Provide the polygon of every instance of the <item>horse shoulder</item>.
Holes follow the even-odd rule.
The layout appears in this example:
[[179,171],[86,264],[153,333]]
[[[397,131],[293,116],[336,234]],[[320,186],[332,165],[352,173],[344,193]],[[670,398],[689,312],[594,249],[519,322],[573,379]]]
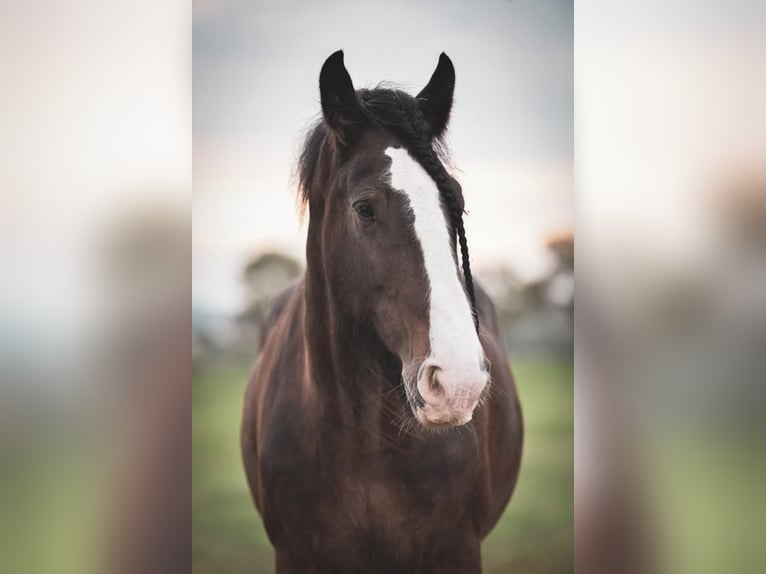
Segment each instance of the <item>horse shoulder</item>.
[[286,401],[299,385],[289,383],[299,377],[302,352],[301,329],[302,282],[298,281],[279,294],[267,311],[262,324],[262,343],[259,355],[246,389],[241,430],[241,449],[248,482],[257,508],[263,515],[264,497],[263,489],[264,477],[264,464],[278,464],[278,459],[273,452],[279,452],[279,448],[269,448],[270,444],[283,442],[287,438],[279,436],[281,427],[289,430],[289,421],[279,413]]
[[260,331],[259,350],[263,350],[268,337],[276,323],[285,312],[286,308],[298,291],[302,289],[303,281],[303,277],[299,277],[274,297],[265,312],[260,325]]

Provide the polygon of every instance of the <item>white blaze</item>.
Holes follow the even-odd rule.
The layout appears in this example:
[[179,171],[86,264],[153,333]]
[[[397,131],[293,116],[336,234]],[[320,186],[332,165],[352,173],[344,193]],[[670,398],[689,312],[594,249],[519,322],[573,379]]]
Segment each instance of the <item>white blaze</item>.
[[[446,220],[442,210],[438,188],[435,183],[419,163],[412,158],[405,149],[389,147],[385,152],[391,159],[390,184],[393,189],[407,197],[414,216],[414,229],[423,253],[425,269],[430,289],[430,308],[429,312],[431,357],[449,370],[454,382],[459,386],[470,381],[481,368],[482,350],[474,325],[467,296],[460,281],[452,249]],[[452,392],[459,392],[455,387]]]

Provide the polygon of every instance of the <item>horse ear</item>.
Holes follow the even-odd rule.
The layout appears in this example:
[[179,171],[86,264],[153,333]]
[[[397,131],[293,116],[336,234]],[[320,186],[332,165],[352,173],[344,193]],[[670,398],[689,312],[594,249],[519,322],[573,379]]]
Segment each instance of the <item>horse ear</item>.
[[361,111],[356,96],[352,81],[345,67],[343,51],[339,50],[327,58],[321,69],[319,81],[321,103],[324,120],[334,133],[342,145],[348,145],[359,131],[361,122]]
[[441,53],[436,69],[425,88],[416,96],[420,109],[429,123],[434,136],[438,137],[442,135],[447,125],[452,107],[455,81],[455,71],[452,61],[445,53]]

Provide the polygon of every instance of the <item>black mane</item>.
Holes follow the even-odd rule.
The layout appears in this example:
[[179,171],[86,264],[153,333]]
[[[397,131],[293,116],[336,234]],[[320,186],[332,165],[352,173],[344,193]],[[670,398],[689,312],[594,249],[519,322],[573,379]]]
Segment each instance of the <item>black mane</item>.
[[[438,137],[434,136],[428,124],[418,108],[416,99],[402,90],[379,86],[373,89],[363,89],[356,92],[358,102],[366,124],[390,130],[398,136],[404,145],[417,161],[423,163],[417,153],[417,140],[428,142],[440,162],[446,162],[447,157],[443,134]],[[321,117],[309,127],[297,164],[298,192],[298,200],[303,206],[308,201],[310,189],[319,165],[322,149],[333,144],[329,128]]]

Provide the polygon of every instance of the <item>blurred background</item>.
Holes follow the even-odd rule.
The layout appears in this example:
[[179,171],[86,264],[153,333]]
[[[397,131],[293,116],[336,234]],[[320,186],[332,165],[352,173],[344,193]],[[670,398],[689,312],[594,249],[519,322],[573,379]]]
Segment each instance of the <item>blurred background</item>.
[[474,274],[494,298],[524,407],[526,424],[525,451],[517,490],[503,520],[483,546],[485,572],[568,572],[573,568],[573,299],[574,295],[573,176],[573,10],[571,2],[498,0],[478,4],[437,1],[366,3],[336,1],[319,3],[210,0],[194,4],[193,35],[194,99],[193,290],[193,572],[273,572],[273,552],[250,499],[241,464],[238,438],[243,391],[256,356],[259,322],[272,297],[303,271],[306,225],[298,216],[292,172],[306,129],[320,114],[318,80],[321,64],[333,51],[344,49],[346,65],[357,89],[391,81],[416,94],[427,82],[443,50],[456,66],[455,101],[448,136],[451,160],[467,200],[466,226]]

